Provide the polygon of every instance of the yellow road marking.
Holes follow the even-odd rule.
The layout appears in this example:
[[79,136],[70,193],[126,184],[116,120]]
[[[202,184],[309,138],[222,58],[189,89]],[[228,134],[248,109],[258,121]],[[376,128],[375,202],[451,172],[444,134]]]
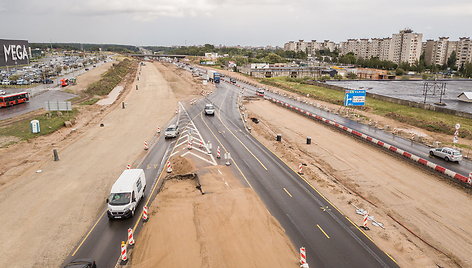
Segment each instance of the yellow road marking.
[[291,197],[293,197],[290,193],[286,188],[283,188],[284,191]]
[[[326,201],[333,207],[343,216],[354,226],[366,237],[374,244],[375,244],[373,240],[349,218],[345,215],[333,204],[322,194],[309,182],[303,177],[286,162],[282,159],[273,151],[269,148],[263,145],[266,149],[270,151],[276,157],[292,170],[296,175],[304,181],[315,191]],[[385,254],[393,261],[397,264],[399,264],[390,255],[381,249],[379,248]]]
[[230,130],[222,120],[220,115],[217,116],[220,121],[223,125],[243,146],[260,164],[265,170],[268,170],[265,166],[248,148],[234,133]]
[[92,227],[84,238],[73,253],[72,256],[74,256],[83,244],[94,229],[98,223],[104,215],[106,211],[106,209],[100,216],[96,222]]
[[317,224],[317,226],[322,233],[329,239],[330,239],[329,235],[323,230],[319,224]]

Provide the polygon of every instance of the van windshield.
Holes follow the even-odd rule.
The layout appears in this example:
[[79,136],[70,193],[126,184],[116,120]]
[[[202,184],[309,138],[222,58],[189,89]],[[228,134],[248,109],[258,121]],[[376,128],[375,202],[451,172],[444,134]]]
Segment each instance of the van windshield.
[[128,193],[111,193],[109,199],[109,204],[112,205],[125,205],[130,203],[131,197],[131,193],[127,192]]

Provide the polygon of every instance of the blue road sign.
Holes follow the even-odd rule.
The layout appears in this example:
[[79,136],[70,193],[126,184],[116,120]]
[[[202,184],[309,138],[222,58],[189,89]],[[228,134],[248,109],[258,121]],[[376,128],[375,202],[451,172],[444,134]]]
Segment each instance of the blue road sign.
[[344,103],[345,106],[361,106],[365,105],[365,102],[366,90],[345,90]]

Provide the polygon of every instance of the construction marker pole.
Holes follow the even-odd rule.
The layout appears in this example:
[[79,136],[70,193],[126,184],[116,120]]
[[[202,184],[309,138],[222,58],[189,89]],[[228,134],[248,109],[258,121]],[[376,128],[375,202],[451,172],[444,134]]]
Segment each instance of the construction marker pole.
[[167,161],[167,173],[171,173],[172,171],[172,169],[170,161]]
[[367,227],[368,223],[368,213],[367,211],[364,215],[363,221],[363,225],[360,227],[363,228],[365,230],[370,230],[368,226]]
[[188,141],[188,150],[191,150],[192,148],[192,138],[193,137],[189,136]]
[[124,264],[126,263],[128,259],[127,256],[127,247],[125,242],[123,241],[122,240],[121,247],[121,263]]
[[161,132],[161,130],[159,126],[157,129],[157,133],[160,134]]
[[221,157],[220,147],[218,145],[217,147],[217,159],[220,159]]
[[468,184],[472,185],[472,172],[470,172],[469,175],[467,182]]
[[148,150],[149,148],[147,141],[144,141],[144,150]]
[[144,222],[147,222],[148,220],[148,208],[149,207],[145,206],[143,208],[143,214],[142,218]]
[[301,247],[300,250],[300,265],[303,265],[307,263],[306,260],[306,251],[305,247]]
[[128,230],[128,244],[131,246],[133,246],[135,243],[133,235],[133,231],[130,227]]
[[303,165],[304,164],[300,163],[298,169],[298,174],[303,175]]
[[127,167],[127,169],[131,169],[131,165],[128,164]]

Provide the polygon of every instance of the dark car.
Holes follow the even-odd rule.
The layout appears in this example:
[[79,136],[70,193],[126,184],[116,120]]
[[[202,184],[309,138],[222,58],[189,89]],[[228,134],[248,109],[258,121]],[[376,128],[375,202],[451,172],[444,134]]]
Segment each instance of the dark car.
[[230,78],[230,82],[234,84],[236,84],[236,80],[234,78]]
[[73,260],[64,266],[64,268],[95,268],[97,267],[95,261],[91,259],[75,259]]
[[44,79],[43,82],[43,84],[52,84],[55,82],[53,80],[48,78],[49,79]]

